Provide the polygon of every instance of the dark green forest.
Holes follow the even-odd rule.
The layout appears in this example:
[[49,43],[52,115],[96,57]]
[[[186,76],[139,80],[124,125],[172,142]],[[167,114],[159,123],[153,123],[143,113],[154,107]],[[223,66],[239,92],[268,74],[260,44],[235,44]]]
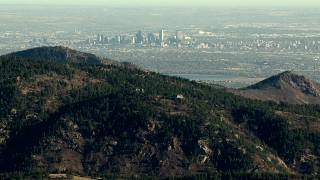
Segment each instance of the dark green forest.
[[[142,179],[211,179],[316,179],[319,171],[320,141],[319,129],[315,128],[320,123],[319,119],[320,105],[297,105],[247,99],[228,92],[224,89],[176,77],[170,77],[123,64],[110,64],[78,62],[63,62],[53,60],[61,57],[53,57],[49,60],[11,55],[0,57],[0,167],[1,179],[45,178],[49,173],[65,173],[87,175],[109,179],[122,177]],[[122,163],[127,161],[131,158],[131,169],[126,169]],[[163,178],[163,172],[172,166],[176,168]],[[65,163],[79,162],[79,169]],[[77,154],[71,159],[63,153]],[[171,165],[164,164],[172,159]],[[181,94],[184,98],[176,98]],[[285,165],[281,164],[279,158]]]

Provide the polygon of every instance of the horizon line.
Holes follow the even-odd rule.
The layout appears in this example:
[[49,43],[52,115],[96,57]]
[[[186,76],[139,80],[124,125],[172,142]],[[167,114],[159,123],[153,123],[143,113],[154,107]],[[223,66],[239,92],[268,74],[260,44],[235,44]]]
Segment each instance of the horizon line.
[[320,4],[316,5],[297,5],[299,4],[293,5],[246,5],[248,4],[242,5],[205,5],[207,4],[199,5],[188,4],[180,5],[162,5],[142,4],[137,4],[133,6],[129,4],[109,4],[111,5],[103,4],[57,4],[51,3],[47,4],[43,3],[0,3],[1,5],[10,6],[52,6],[59,7],[64,6],[68,7],[72,6],[77,7],[85,7],[83,6],[90,7],[102,7],[107,8],[105,7],[122,8],[129,8],[127,7],[134,8],[152,7],[157,8],[260,8],[285,8],[283,9],[290,8],[316,8],[320,7]]

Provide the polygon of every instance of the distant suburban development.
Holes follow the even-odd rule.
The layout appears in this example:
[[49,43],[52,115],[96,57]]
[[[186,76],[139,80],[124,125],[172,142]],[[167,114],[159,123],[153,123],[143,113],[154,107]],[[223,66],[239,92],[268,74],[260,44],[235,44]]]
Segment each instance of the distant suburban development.
[[[101,17],[93,17],[89,18],[74,9],[68,9],[68,14],[57,17],[51,17],[44,6],[38,14],[33,14],[31,8],[25,7],[17,14],[13,13],[12,7],[1,7],[0,17],[5,20],[0,22],[0,54],[4,54],[33,47],[44,46],[65,46],[120,61],[127,61],[149,70],[208,83],[213,83],[229,87],[240,88],[250,85],[270,76],[286,70],[292,70],[320,82],[320,24],[316,22],[320,16],[319,12],[315,10],[301,16],[302,11],[292,10],[281,11],[273,10],[253,10],[249,13],[245,10],[233,10],[237,13],[221,11],[191,9],[187,13],[180,9],[173,12],[169,10],[146,10],[145,14],[136,9],[123,11],[119,9],[84,8],[89,14],[91,10],[100,13]],[[133,20],[124,19],[130,12]],[[111,13],[119,13],[120,15],[116,17]],[[112,19],[107,19],[109,15]]]

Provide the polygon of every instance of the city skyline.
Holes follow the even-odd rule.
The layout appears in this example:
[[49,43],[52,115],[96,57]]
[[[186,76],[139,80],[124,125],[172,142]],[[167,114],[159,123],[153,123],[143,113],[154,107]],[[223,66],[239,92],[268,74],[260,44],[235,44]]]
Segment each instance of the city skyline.
[[182,75],[186,78],[211,82],[214,75],[233,77],[241,77],[242,81],[226,79],[218,83],[231,87],[244,87],[253,82],[247,77],[260,78],[267,77],[284,70],[294,70],[302,73],[319,81],[320,63],[319,55],[320,51],[320,26],[318,22],[320,15],[319,9],[289,8],[271,8],[267,9],[261,8],[224,8],[211,8],[207,9],[199,8],[132,8],[126,7],[115,8],[104,6],[85,6],[81,7],[69,6],[37,6],[10,5],[1,7],[0,40],[0,54],[4,55],[13,52],[35,47],[48,46],[64,46],[116,60],[122,62],[130,62],[143,68],[165,74]]
[[302,6],[320,6],[320,2],[317,0],[284,0],[280,1],[274,0],[258,0],[260,1],[252,0],[214,0],[216,1],[208,0],[200,0],[196,1],[192,0],[177,0],[173,1],[169,0],[129,0],[131,1],[125,0],[70,0],[66,1],[62,0],[54,0],[56,1],[48,0],[27,0],[29,1],[21,0],[1,0],[0,4],[11,4],[15,5],[19,4],[40,5],[90,5],[113,6],[128,6],[132,7],[143,6],[158,6],[156,7],[165,6],[170,6],[179,7],[192,6],[221,7],[219,6],[226,7],[233,6],[237,7],[258,6],[279,6],[283,7]]

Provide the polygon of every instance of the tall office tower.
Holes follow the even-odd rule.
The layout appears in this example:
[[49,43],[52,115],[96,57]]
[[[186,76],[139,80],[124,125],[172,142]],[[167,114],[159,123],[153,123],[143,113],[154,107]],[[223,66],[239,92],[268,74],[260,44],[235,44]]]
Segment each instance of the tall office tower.
[[122,44],[126,43],[127,39],[126,36],[123,35],[122,37],[121,35],[120,42]]
[[183,39],[183,35],[182,31],[178,30],[176,33],[176,40],[179,44]]
[[99,34],[97,36],[97,41],[96,39],[97,43],[99,43],[103,40],[101,38],[103,37]]
[[159,33],[159,37],[160,43],[164,41],[164,30],[160,30]]
[[105,37],[104,39],[104,43],[107,44],[111,43],[110,42],[110,38],[109,37]]
[[87,44],[91,44],[91,39],[89,37],[86,42]]
[[121,42],[121,36],[120,35],[116,35],[116,44],[120,44]]
[[131,40],[131,44],[135,44],[136,42],[136,37],[132,37]]
[[148,33],[148,39],[147,40],[149,44],[155,43],[156,39],[154,34],[152,33]]
[[102,34],[100,37],[101,40],[100,41],[101,44],[105,43],[104,42],[104,36]]
[[143,36],[141,31],[140,29],[136,35],[136,42],[134,43],[138,44],[142,44],[143,40]]

